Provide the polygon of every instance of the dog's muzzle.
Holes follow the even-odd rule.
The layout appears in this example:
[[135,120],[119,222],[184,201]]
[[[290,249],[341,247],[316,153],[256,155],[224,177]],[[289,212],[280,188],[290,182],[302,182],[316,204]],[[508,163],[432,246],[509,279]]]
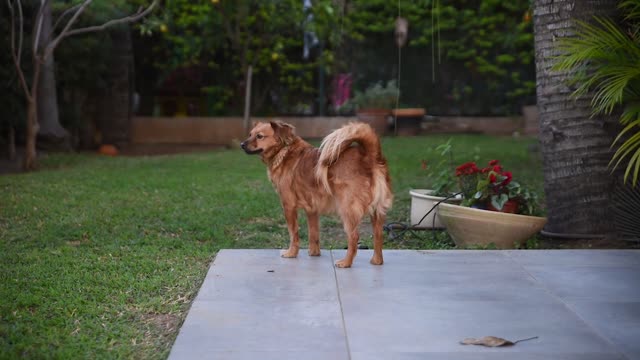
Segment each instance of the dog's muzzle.
[[245,141],[240,144],[241,148],[245,151],[245,153],[252,155],[250,154],[257,154],[262,152],[263,150],[264,149],[259,149],[251,150],[247,148],[247,141]]

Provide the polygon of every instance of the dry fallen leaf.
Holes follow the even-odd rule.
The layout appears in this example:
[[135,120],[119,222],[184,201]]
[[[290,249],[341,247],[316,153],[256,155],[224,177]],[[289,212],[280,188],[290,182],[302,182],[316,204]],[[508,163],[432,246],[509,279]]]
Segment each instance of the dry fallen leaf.
[[481,345],[490,347],[511,346],[515,344],[508,340],[502,338],[491,336],[486,336],[479,339],[471,338],[467,338],[459,342],[464,345]]
[[516,344],[519,342],[526,341],[539,338],[537,336],[525,339],[518,340],[514,342],[501,338],[493,336],[486,336],[479,339],[471,338],[467,338],[461,341],[460,344],[467,345],[480,345],[490,347],[496,347],[511,346]]

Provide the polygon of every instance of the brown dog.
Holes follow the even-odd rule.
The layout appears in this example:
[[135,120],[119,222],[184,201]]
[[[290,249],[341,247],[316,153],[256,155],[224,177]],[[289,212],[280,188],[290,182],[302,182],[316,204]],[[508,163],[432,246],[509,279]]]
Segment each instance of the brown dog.
[[278,121],[267,123],[257,123],[241,146],[247,154],[260,154],[263,162],[267,165],[269,177],[281,199],[290,237],[290,246],[280,255],[288,258],[297,256],[299,249],[297,214],[298,209],[303,209],[308,217],[309,247],[309,256],[320,256],[319,235],[319,214],[334,212],[339,215],[348,238],[348,250],[345,258],[336,262],[336,266],[343,268],[350,267],[356,254],[359,238],[358,227],[365,214],[369,213],[371,217],[374,237],[374,253],[370,262],[375,265],[382,265],[383,229],[386,213],[392,204],[392,194],[386,161],[382,154],[379,139],[369,125],[360,123],[352,123],[333,132],[326,137],[319,148],[315,148],[295,134],[293,126]]

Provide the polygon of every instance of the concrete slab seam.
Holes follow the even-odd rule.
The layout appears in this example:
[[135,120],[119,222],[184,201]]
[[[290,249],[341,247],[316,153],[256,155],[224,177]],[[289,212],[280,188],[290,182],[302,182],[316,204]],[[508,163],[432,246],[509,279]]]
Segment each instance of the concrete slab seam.
[[340,308],[340,312],[345,339],[347,354],[349,360],[351,360],[351,353],[348,336],[344,314],[344,311],[340,292],[340,288],[338,283],[338,279],[336,270],[335,261],[333,254],[333,249],[329,250],[331,257],[331,262],[333,265],[332,267],[334,275],[336,289],[337,293],[337,297]]
[[627,355],[619,349],[617,345],[610,340],[607,336],[605,336],[601,333],[593,326],[581,316],[579,314],[570,304],[566,302],[559,296],[537,279],[525,266],[512,257],[510,252],[504,252],[505,256],[510,259],[513,263],[517,264],[531,279],[547,293],[553,298],[558,301],[581,321],[597,336],[601,338],[614,349],[621,357],[625,359],[629,359]]

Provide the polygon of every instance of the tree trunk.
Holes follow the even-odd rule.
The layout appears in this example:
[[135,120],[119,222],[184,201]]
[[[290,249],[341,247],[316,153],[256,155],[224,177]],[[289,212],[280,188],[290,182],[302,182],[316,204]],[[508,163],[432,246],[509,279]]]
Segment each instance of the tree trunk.
[[[40,124],[38,135],[40,147],[57,149],[58,150],[70,150],[70,135],[61,125],[59,121],[55,73],[54,57],[52,52],[45,60],[42,65],[41,74],[37,89],[38,97],[37,106],[39,126]],[[50,41],[52,21],[51,8],[51,2],[49,1],[44,4],[42,28],[39,42],[41,47],[38,51],[39,53]]]
[[574,20],[591,21],[594,15],[602,16],[613,15],[618,1],[612,0],[534,0],[534,23],[537,81],[537,101],[540,117],[540,139],[543,157],[544,185],[546,195],[548,220],[545,230],[548,234],[561,236],[576,235],[608,236],[614,233],[610,204],[617,178],[611,174],[608,165],[612,155],[610,146],[615,136],[617,120],[613,117],[591,116],[591,94],[576,99],[571,97],[573,90],[566,85],[567,73],[552,71],[553,57],[558,54],[555,47],[557,40],[574,35]]
[[16,156],[16,152],[15,133],[15,127],[11,124],[9,125],[8,136],[8,159],[11,161],[15,160]]
[[38,96],[37,91],[41,70],[41,61],[34,53],[33,58],[33,76],[30,89],[30,95],[27,93],[27,114],[26,118],[25,151],[23,161],[23,171],[29,171],[37,169],[37,152],[36,150],[37,136],[39,129],[37,103]]
[[36,139],[39,127],[37,116],[37,107],[36,96],[29,98],[27,104],[27,120],[26,133],[25,152],[23,162],[23,169],[26,171],[36,170],[37,165]]

